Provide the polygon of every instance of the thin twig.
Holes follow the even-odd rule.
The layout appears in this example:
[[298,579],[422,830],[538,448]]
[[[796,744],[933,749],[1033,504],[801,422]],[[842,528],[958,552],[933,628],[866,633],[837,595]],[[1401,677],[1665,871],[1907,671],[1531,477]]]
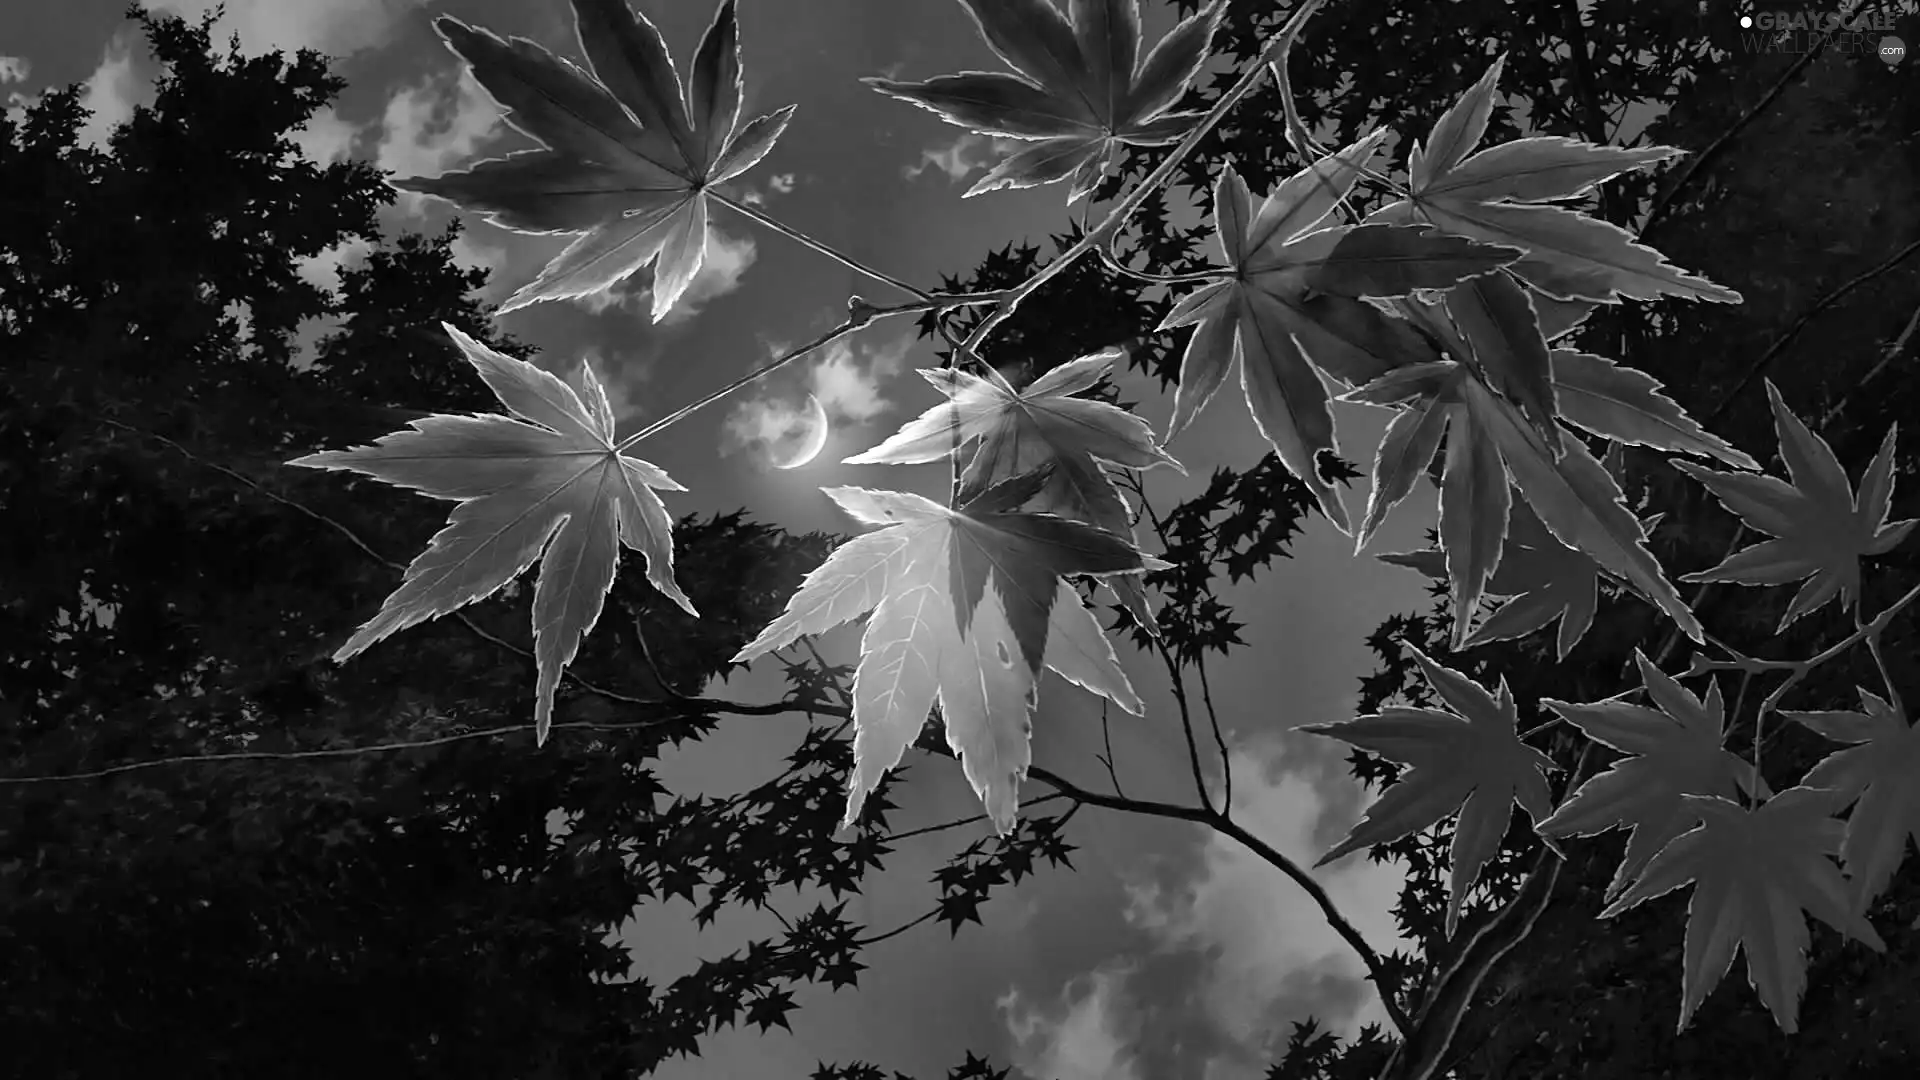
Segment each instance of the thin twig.
[[1208,809],[1100,794],[1083,788],[1041,767],[1032,767],[1028,774],[1080,803],[1126,812],[1203,824],[1232,837],[1274,867],[1282,871],[1312,897],[1328,923],[1359,956],[1377,988],[1389,1017],[1404,1037],[1412,1025],[1394,997],[1391,980],[1379,955],[1346,917],[1320,883],[1304,868],[1236,823]]
[[[430,748],[471,740],[535,731],[533,722],[501,726],[423,739],[358,746],[299,751],[248,751],[174,756],[126,763],[83,772],[0,777],[0,786],[90,780],[161,767],[200,764],[220,764],[247,761],[287,761],[336,758]],[[776,715],[794,710],[788,704],[753,705],[697,699],[702,708],[687,715],[704,715],[714,712],[729,712],[747,715]],[[664,720],[625,722],[553,722],[550,731],[628,731],[659,726]]]
[[1641,243],[1649,243],[1648,237],[1677,203],[1679,197],[1723,151],[1730,141],[1776,99],[1824,49],[1827,38],[1821,34],[1818,41],[1792,64],[1763,96],[1745,111],[1731,126],[1691,160],[1678,179],[1656,202],[1638,231]]
[[1762,355],[1751,364],[1724,396],[1719,406],[1699,422],[1707,427],[1722,414],[1745,387],[1751,383],[1817,316],[1846,297],[1849,293],[1897,267],[1920,250],[1920,240],[1915,240],[1878,265],[1856,276],[1824,296],[1803,313]]
[[862,948],[882,942],[905,932],[936,917],[940,913],[937,908],[923,914],[911,921],[893,929],[871,937],[857,939],[852,943],[855,948]]
[[1101,701],[1101,726],[1104,750],[1104,754],[1095,756],[1105,767],[1117,796],[1125,797],[1124,791],[1117,777],[1110,737],[1110,713],[1109,702],[1103,697]]
[[1019,286],[1013,289],[974,329],[963,346],[971,354],[990,333],[1014,313],[1020,302],[1124,225],[1127,218],[1168,179],[1218,121],[1252,89],[1266,69],[1268,59],[1282,62],[1310,16],[1323,4],[1325,0],[1303,0],[1282,29],[1263,50],[1261,56],[1149,174],[1111,210],[1098,228],[1082,235],[1077,242]]
[[1193,729],[1192,717],[1183,680],[1179,673],[1179,665],[1165,645],[1156,641],[1156,648],[1168,672],[1181,722],[1181,726],[1187,749],[1192,779],[1203,808],[1210,814],[1216,813],[1203,773]]
[[788,237],[822,255],[872,279],[892,286],[924,300],[931,300],[935,296],[913,285],[866,265],[858,260],[806,235],[744,203],[736,201],[709,187],[706,192],[708,197],[765,226]]
[[[1905,711],[1901,697],[1883,653],[1880,635],[1876,633],[1869,633],[1864,639],[1887,692],[1887,699],[1896,715],[1904,717]],[[1859,622],[1856,614],[1856,627],[1865,628]]]
[[1200,680],[1204,707],[1208,715],[1212,732],[1221,761],[1224,791],[1223,800],[1223,813],[1230,815],[1233,803],[1233,779],[1231,761],[1210,691],[1210,686],[1203,653],[1197,653],[1194,661]]
[[[947,830],[987,820],[988,816],[983,813],[969,817],[947,821],[942,823],[887,835],[879,838],[879,842],[892,843]],[[1018,805],[1021,810],[1058,799],[1071,797],[1064,792],[1056,791],[1051,793],[1020,801]]]

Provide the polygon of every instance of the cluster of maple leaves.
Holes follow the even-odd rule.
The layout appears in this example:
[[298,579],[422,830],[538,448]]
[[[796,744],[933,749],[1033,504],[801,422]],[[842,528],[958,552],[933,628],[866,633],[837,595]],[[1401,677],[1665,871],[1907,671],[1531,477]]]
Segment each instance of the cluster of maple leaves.
[[[1915,523],[1888,524],[1895,432],[1890,431],[1855,492],[1829,446],[1769,391],[1790,483],[1701,428],[1647,376],[1610,359],[1550,345],[1600,304],[1668,297],[1739,303],[1739,294],[1685,271],[1573,204],[1607,179],[1679,156],[1672,147],[1617,148],[1540,135],[1481,149],[1502,64],[1498,60],[1409,153],[1404,187],[1373,169],[1385,128],[1312,162],[1255,202],[1230,163],[1217,174],[1212,222],[1221,261],[1158,328],[1190,327],[1168,439],[1189,425],[1235,371],[1258,431],[1336,527],[1363,546],[1441,452],[1439,549],[1384,557],[1443,577],[1452,588],[1455,648],[1532,633],[1557,619],[1563,658],[1590,626],[1602,571],[1657,606],[1697,643],[1705,632],[1645,545],[1648,530],[1582,436],[1719,460],[1736,473],[1675,461],[1766,540],[1684,580],[1803,585],[1781,625],[1828,604],[1856,605],[1861,557],[1889,552]],[[1154,624],[1140,574],[1168,566],[1138,550],[1114,470],[1179,466],[1137,416],[1087,397],[1120,352],[1105,348],[1014,386],[992,369],[922,371],[946,399],[849,463],[918,463],[965,456],[955,506],[892,490],[822,489],[869,532],[837,548],[736,660],[743,662],[858,617],[867,619],[853,685],[854,759],[845,818],[850,822],[939,705],[948,743],[1001,835],[1012,832],[1043,667],[1137,715],[1143,706],[1070,578],[1105,577],[1143,628]],[[1444,709],[1404,708],[1308,728],[1411,766],[1321,863],[1456,816],[1447,930],[1519,805],[1547,843],[1621,827],[1632,831],[1603,918],[1691,882],[1681,1027],[1744,946],[1751,983],[1789,1033],[1805,983],[1806,912],[1877,950],[1884,946],[1863,915],[1920,833],[1920,736],[1895,704],[1862,690],[1863,712],[1784,713],[1844,748],[1778,794],[1750,781],[1747,763],[1723,749],[1726,716],[1717,682],[1700,698],[1638,656],[1648,708],[1622,700],[1541,704],[1624,757],[1554,807],[1545,778],[1552,761],[1520,740],[1515,701],[1413,651]],[[671,310],[702,263],[712,189],[763,159],[793,117],[792,105],[744,124],[735,0],[723,0],[682,84],[658,30],[621,0],[571,0],[588,72],[538,46],[441,17],[435,27],[536,148],[398,187],[444,198],[512,230],[579,236],[501,308],[592,294],[651,264],[654,319]],[[544,741],[559,677],[600,615],[622,545],[642,553],[650,583],[692,614],[674,579],[670,524],[658,492],[683,490],[660,469],[625,452],[603,385],[587,364],[578,387],[445,328],[508,414],[429,416],[366,447],[310,454],[291,464],[354,471],[459,504],[380,609],[334,656],[341,662],[397,631],[496,593],[535,562],[536,730]],[[1225,6],[1216,0],[1140,56],[1138,0],[961,0],[990,49],[1014,71],[867,83],[970,130],[1023,142],[967,194],[1067,181],[1069,203],[1087,195],[1120,146],[1182,141],[1201,116],[1170,111],[1203,63]],[[1315,462],[1337,446],[1328,379],[1350,400],[1395,410],[1372,464],[1373,493],[1358,531]],[[1361,221],[1328,224],[1363,177],[1402,195]],[[1484,595],[1506,602],[1475,626]]]

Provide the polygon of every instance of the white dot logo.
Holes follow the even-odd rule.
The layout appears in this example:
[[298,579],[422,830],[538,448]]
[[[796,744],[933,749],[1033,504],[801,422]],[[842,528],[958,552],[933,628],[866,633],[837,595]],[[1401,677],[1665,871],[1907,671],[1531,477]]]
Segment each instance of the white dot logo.
[[1750,16],[1742,16],[1739,21],[1742,28],[1744,29],[1751,28],[1753,21]]

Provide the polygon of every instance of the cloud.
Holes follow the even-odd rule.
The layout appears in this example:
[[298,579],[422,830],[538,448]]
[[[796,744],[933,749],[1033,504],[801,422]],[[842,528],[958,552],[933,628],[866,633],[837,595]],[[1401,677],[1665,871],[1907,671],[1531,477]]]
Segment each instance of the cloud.
[[[5,96],[4,114],[15,125],[24,124],[26,110],[40,99],[38,94],[29,95],[16,91],[8,91]],[[31,64],[25,57],[0,56],[0,86],[10,82],[23,82],[31,75]]]
[[340,271],[346,264],[357,261],[366,255],[373,245],[362,239],[350,239],[330,246],[315,256],[295,260],[296,271],[302,279],[317,288],[335,293],[340,287]]
[[822,403],[830,417],[863,423],[876,419],[893,406],[880,392],[880,382],[897,374],[902,370],[910,342],[904,336],[888,346],[868,351],[865,364],[859,361],[847,339],[839,339],[826,348],[823,356],[812,364],[809,370],[809,389]]
[[[381,123],[381,135],[373,160],[377,167],[401,177],[435,175],[463,165],[503,130],[500,108],[463,67],[450,69],[397,89],[387,100]],[[397,192],[397,207],[406,215],[421,216],[427,204],[426,197],[412,192]]]
[[1012,1056],[1015,1066],[1027,1075],[1052,1080],[1142,1080],[1135,1056],[1128,1050],[1128,1032],[1135,1030],[1128,1021],[1125,985],[1131,970],[1125,966],[1108,966],[1096,970],[1069,984],[1061,993],[1058,1011],[1026,1005],[1017,989],[1010,990],[996,1001],[1015,1045]]
[[[707,243],[701,267],[674,306],[659,323],[663,326],[675,326],[688,322],[700,313],[705,303],[737,290],[746,271],[757,260],[757,246],[751,237],[732,238],[709,221]],[[651,318],[653,267],[649,265],[600,293],[573,298],[573,302],[596,315],[617,307]]]
[[362,128],[340,118],[332,105],[318,110],[304,123],[292,132],[292,139],[305,159],[323,167],[348,158]]
[[[1384,1021],[1385,1015],[1357,957],[1326,922],[1316,903],[1279,871],[1239,844],[1216,833],[1202,847],[1199,873],[1184,885],[1168,888],[1152,881],[1129,888],[1128,922],[1147,931],[1166,949],[1204,950],[1213,957],[1199,993],[1209,1014],[1226,1032],[1252,1050],[1273,1051],[1281,1044],[1278,1021],[1318,1016],[1326,1027],[1353,1033],[1366,1023]],[[1319,856],[1328,797],[1319,784],[1353,782],[1304,762],[1290,767],[1282,762],[1289,735],[1255,740],[1233,749],[1234,819],[1298,864],[1309,867]],[[1403,867],[1371,863],[1361,853],[1311,873],[1378,952],[1407,947],[1389,913],[1403,882]]]
[[[864,424],[886,413],[894,404],[880,393],[880,383],[902,371],[912,338],[904,336],[879,347],[859,349],[847,338],[838,339],[808,361],[804,389],[783,396],[768,394],[738,403],[723,427],[722,453],[731,453],[751,447],[769,451],[791,442],[804,432],[808,416],[807,393],[819,399],[831,422]],[[792,345],[770,343],[770,358],[784,354]]]
[[[709,222],[705,252],[701,267],[673,308],[661,320],[662,325],[676,325],[692,319],[707,302],[737,290],[746,271],[757,259],[757,246],[750,236],[734,239]],[[651,291],[649,287],[647,302],[649,313],[651,309]]]
[[[1047,1009],[1025,1004],[1043,998],[1030,983],[1002,997],[1001,1010],[1020,1070],[1027,1080],[1065,1079],[1080,1062],[1095,1063],[1122,1077],[1186,1076],[1202,1080],[1262,1080],[1285,1046],[1293,1022],[1313,1016],[1326,1028],[1350,1036],[1366,1023],[1386,1020],[1359,960],[1329,927],[1313,901],[1284,874],[1228,837],[1195,829],[1193,845],[1147,859],[1126,872],[1120,927],[1099,931],[1099,951],[1048,970],[1079,971]],[[1341,754],[1323,751],[1310,737],[1285,732],[1251,738],[1232,749],[1234,820],[1302,866],[1310,866],[1357,815],[1362,792],[1345,774]],[[1401,866],[1372,864],[1361,854],[1310,872],[1377,951],[1406,948],[1390,914],[1403,880]]]
[[504,273],[510,262],[510,252],[505,246],[487,243],[477,237],[475,228],[470,226],[452,241],[449,248],[452,260],[458,266],[469,268],[483,268],[489,271],[489,279],[478,295],[485,301],[494,301],[502,298],[518,286]]
[[640,416],[643,411],[636,399],[637,393],[647,381],[652,369],[642,353],[611,354],[596,346],[586,346],[571,367],[554,372],[577,389],[583,385],[582,367],[590,363],[593,371],[604,387],[617,422]]
[[82,146],[104,147],[112,128],[131,119],[136,105],[150,102],[153,90],[151,85],[137,79],[134,72],[133,35],[123,29],[110,40],[96,69],[85,81],[79,104],[91,113],[78,132],[78,141]]
[[915,180],[930,167],[937,167],[956,183],[973,171],[990,167],[1002,157],[1023,145],[1021,141],[969,132],[942,148],[921,150],[921,162],[903,167],[902,175],[905,179]]
[[154,12],[179,16],[194,24],[217,6],[224,6],[224,14],[213,23],[212,39],[217,46],[237,32],[244,52],[255,55],[279,49],[289,53],[309,47],[339,58],[389,42],[396,25],[409,10],[422,6],[425,0],[144,0],[144,6]]

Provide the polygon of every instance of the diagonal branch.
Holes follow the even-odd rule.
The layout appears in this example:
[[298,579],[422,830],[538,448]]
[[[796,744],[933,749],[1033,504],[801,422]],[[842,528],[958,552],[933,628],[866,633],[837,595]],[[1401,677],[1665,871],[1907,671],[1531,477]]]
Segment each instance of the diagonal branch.
[[1638,231],[1640,243],[1650,243],[1648,237],[1656,226],[1663,223],[1669,213],[1677,204],[1679,198],[1720,154],[1737,134],[1747,126],[1787,88],[1822,52],[1827,41],[1823,34],[1818,41],[1795,61],[1763,96],[1751,106],[1725,131],[1689,162],[1677,180],[1655,203]]
[[[0,786],[87,780],[176,765],[229,763],[245,761],[282,761],[331,759],[436,747],[464,741],[533,732],[536,725],[527,723],[500,726],[428,738],[378,744],[299,751],[244,751],[173,756],[125,763],[84,772],[0,777]],[[724,712],[746,715],[776,715],[793,711],[789,703],[749,704],[702,698],[673,703],[683,710],[679,715],[627,722],[581,721],[552,723],[550,731],[626,731],[649,728],[693,716]]]
[[1029,775],[1079,803],[1130,813],[1199,823],[1235,839],[1266,862],[1284,873],[1312,897],[1328,923],[1362,960],[1392,1022],[1405,1038],[1413,1028],[1395,996],[1393,983],[1380,956],[1341,911],[1321,884],[1304,868],[1238,824],[1209,809],[1101,794],[1081,787],[1037,765],[1029,769]]

